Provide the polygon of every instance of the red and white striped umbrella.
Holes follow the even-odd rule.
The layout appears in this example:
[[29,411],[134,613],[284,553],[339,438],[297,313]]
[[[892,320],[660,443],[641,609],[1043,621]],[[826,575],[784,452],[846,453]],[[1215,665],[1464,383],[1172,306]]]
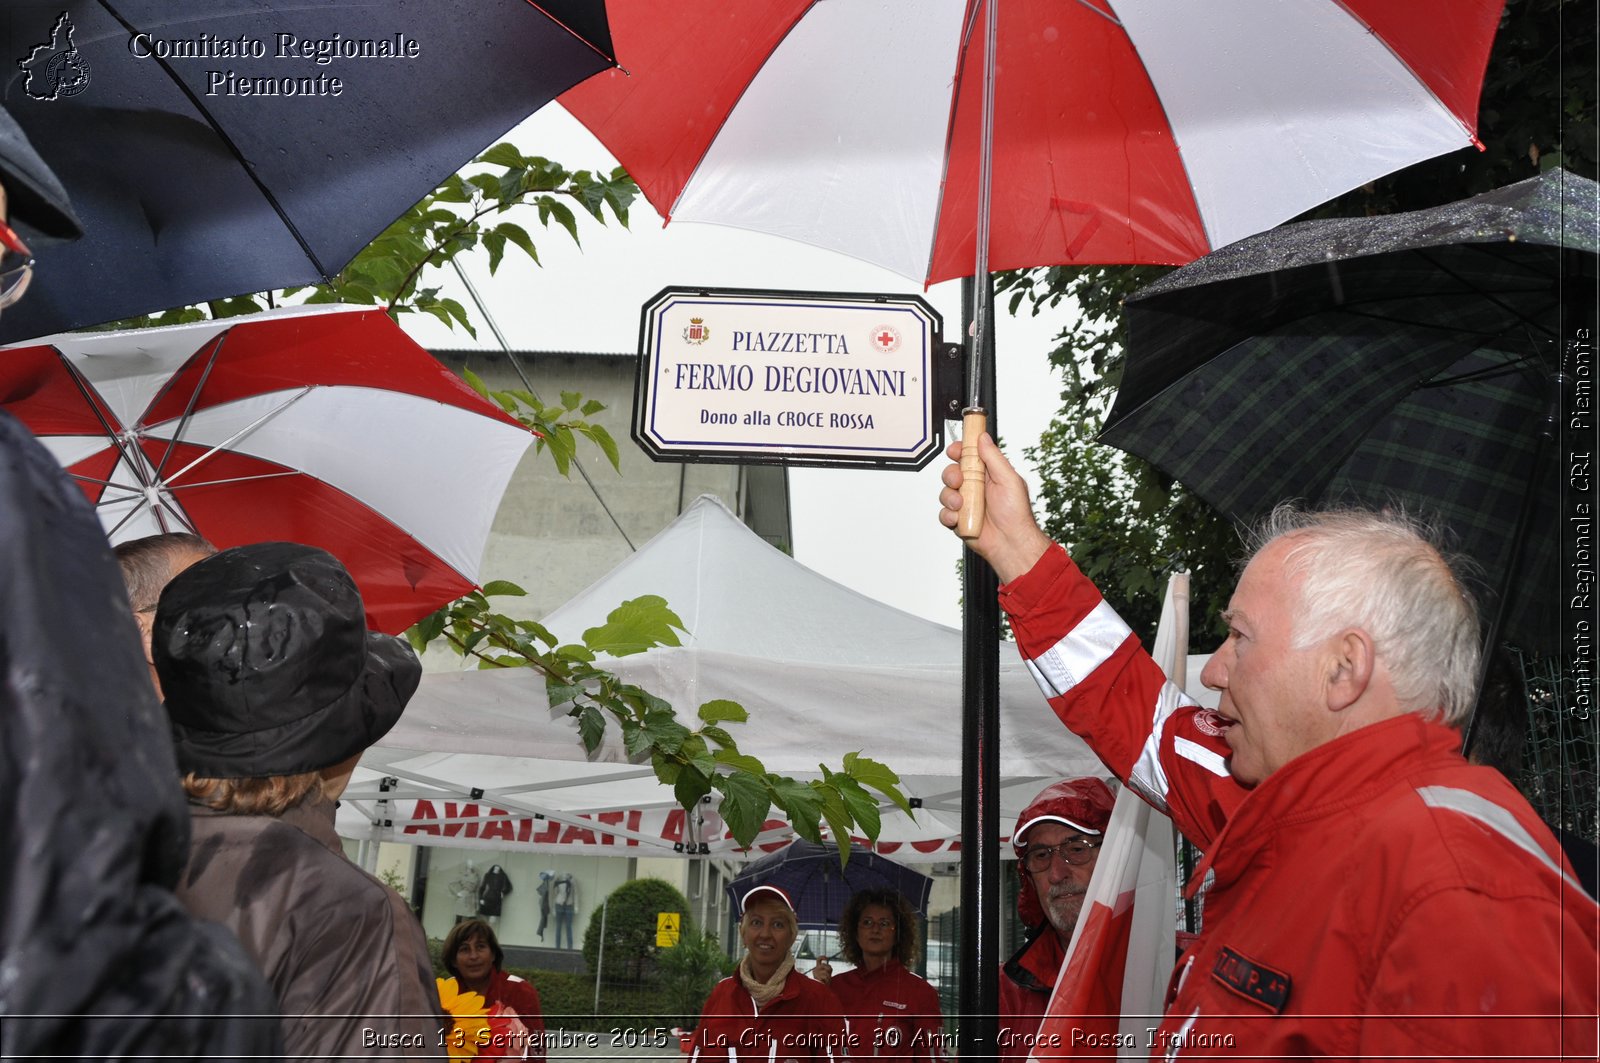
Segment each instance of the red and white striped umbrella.
[[[1504,0],[998,0],[989,268],[1101,263],[1180,263],[1272,226],[1380,175],[1473,143],[1480,84]],[[972,274],[975,260],[983,51],[977,0],[607,0],[619,65],[564,92],[559,100],[612,151],[663,217],[757,230],[838,251],[928,283]]]
[[221,547],[271,540],[293,541],[326,548],[351,569],[375,629],[395,633],[476,586],[483,548],[507,482],[534,436],[421,349],[379,309],[318,305],[157,329],[53,335],[0,349],[0,406],[27,425],[83,487],[113,542],[169,531],[195,531]]

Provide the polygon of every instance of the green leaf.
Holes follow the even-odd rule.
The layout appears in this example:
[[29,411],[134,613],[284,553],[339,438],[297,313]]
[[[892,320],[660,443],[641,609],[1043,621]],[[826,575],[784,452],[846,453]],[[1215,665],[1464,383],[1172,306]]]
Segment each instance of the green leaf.
[[581,433],[598,445],[615,470],[620,471],[620,455],[617,445],[609,433],[602,425],[585,425],[579,429]]
[[847,753],[843,758],[843,766],[847,775],[864,786],[870,787],[889,797],[899,809],[915,816],[899,786],[900,777],[884,764],[856,753]]
[[538,262],[538,257],[533,240],[528,232],[520,226],[509,221],[505,221],[498,224],[495,230],[497,234],[521,248],[533,261]]
[[481,587],[481,593],[486,596],[524,596],[528,593],[517,584],[503,580],[493,580]]
[[554,708],[558,708],[577,699],[585,694],[585,688],[580,684],[574,684],[562,683],[552,679],[547,681],[546,687],[547,701]]
[[700,706],[698,715],[701,720],[707,723],[735,722],[740,723],[748,722],[748,712],[739,703],[725,699],[716,699],[705,703]]
[[496,232],[490,231],[483,236],[483,243],[489,253],[489,271],[491,276],[495,275],[503,257],[506,240]]
[[766,776],[765,768],[760,760],[752,756],[725,749],[719,749],[713,755],[714,763],[736,770],[758,776]]
[[677,761],[664,755],[656,750],[652,755],[652,766],[659,781],[668,786],[674,785],[684,770],[683,765]]
[[464,181],[460,175],[452,175],[436,189],[431,198],[440,202],[452,202],[461,203],[470,202],[471,196]]
[[682,645],[676,632],[685,630],[680,619],[668,608],[664,599],[658,596],[648,595],[623,602],[609,614],[605,624],[583,632],[584,644],[593,651],[619,657],[630,655],[660,645],[677,646]]
[[575,243],[581,243],[577,228],[576,218],[572,211],[562,203],[553,201],[549,205],[549,213],[562,227],[566,229]]
[[461,378],[466,379],[468,387],[487,399],[490,395],[490,385],[483,383],[483,378],[467,368],[461,368]]
[[493,175],[479,173],[465,179],[475,188],[483,198],[488,199],[496,197],[500,186],[499,178]]
[[876,802],[856,780],[846,774],[836,773],[830,782],[838,791],[849,814],[861,833],[875,842],[881,830],[881,815]]
[[447,620],[447,610],[441,609],[421,619],[409,630],[415,633],[420,640],[422,646],[427,645],[442,634]]
[[822,816],[828,824],[832,835],[842,846],[847,846],[851,835],[852,819],[839,791],[832,786],[824,783],[815,786],[822,799]]
[[509,168],[517,168],[525,165],[524,156],[516,147],[508,142],[502,142],[489,149],[477,158],[476,162]]
[[702,737],[691,733],[684,736],[677,752],[678,757],[703,774],[709,776],[715,772],[718,763],[711,753]]
[[737,753],[737,743],[727,731],[720,727],[709,725],[701,728],[700,733],[706,740],[715,742],[723,749],[733,753]]
[[[692,814],[698,802],[712,790],[712,781],[710,777],[686,766],[679,775],[674,785],[674,794],[679,804]],[[722,804],[726,805],[726,797]]]
[[[719,813],[737,842],[747,848],[754,840],[764,825],[771,807],[771,800],[764,780],[738,771],[730,775],[717,777],[716,786],[724,795],[719,807]],[[686,803],[685,808],[692,809],[692,805]]]
[[[671,708],[651,708],[645,712],[642,729],[651,744],[669,754],[675,754],[683,750],[690,736],[689,730],[676,720]],[[700,742],[700,750],[704,752],[704,743]],[[687,757],[693,753],[685,753]]]
[[[766,780],[771,789],[774,798],[798,833],[810,840],[818,840],[822,801],[821,794],[813,785],[784,777],[769,775]],[[801,828],[807,824],[809,832]]]
[[602,741],[606,725],[604,717],[600,711],[593,706],[584,706],[578,714],[578,724],[580,737],[587,752],[592,753],[598,749]]

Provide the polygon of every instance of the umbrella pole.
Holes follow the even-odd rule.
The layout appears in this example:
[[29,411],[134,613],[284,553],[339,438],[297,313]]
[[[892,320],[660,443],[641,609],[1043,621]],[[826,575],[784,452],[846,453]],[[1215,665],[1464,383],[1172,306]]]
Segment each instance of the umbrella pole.
[[[963,767],[961,891],[962,915],[959,924],[961,974],[957,1004],[958,1054],[966,1060],[998,1058],[1000,860],[999,855],[999,633],[998,578],[969,545],[963,552]],[[970,309],[968,407],[963,411],[962,484],[963,505],[957,524],[958,534],[969,543],[982,532],[985,473],[976,447],[995,405],[994,349],[991,330],[992,290],[988,260],[995,51],[998,0],[986,0],[979,198],[975,270],[966,290]]]
[[[999,798],[999,629],[998,580],[992,568],[969,547],[963,550],[963,681],[962,846],[960,869],[961,916],[958,923],[960,968],[957,1023],[960,1056],[967,1060],[997,1057],[1000,949],[999,904],[1004,891],[1001,880]],[[987,397],[993,398],[993,370],[987,374]]]
[[992,197],[993,114],[998,0],[985,0],[984,55],[980,134],[978,204],[974,277],[980,281],[972,288],[968,367],[968,404],[963,410],[961,507],[955,529],[963,540],[975,540],[982,532],[985,514],[984,486],[986,475],[978,450],[978,438],[988,429],[983,383],[983,365],[992,358],[992,342],[989,335],[992,322],[992,287],[989,283],[990,212]]

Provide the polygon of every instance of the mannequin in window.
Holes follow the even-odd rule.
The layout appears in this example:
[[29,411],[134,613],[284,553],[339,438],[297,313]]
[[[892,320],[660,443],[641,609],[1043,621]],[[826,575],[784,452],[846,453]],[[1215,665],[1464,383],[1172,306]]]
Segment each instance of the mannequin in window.
[[477,914],[492,926],[496,925],[501,912],[504,898],[512,892],[513,888],[509,877],[499,864],[493,864],[485,873],[477,892]]
[[[576,907],[576,885],[571,873],[563,873],[554,880],[551,889],[551,898],[555,913],[555,947],[573,949],[573,923]],[[563,946],[563,934],[566,938]]]
[[455,899],[454,909],[457,922],[474,917],[481,881],[481,873],[477,870],[475,861],[470,859],[459,870],[458,874],[449,887]]

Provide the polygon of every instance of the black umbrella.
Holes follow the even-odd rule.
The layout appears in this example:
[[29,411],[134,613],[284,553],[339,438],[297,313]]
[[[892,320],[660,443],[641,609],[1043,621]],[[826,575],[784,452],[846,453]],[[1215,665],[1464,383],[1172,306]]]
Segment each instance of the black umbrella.
[[725,888],[735,912],[739,910],[745,893],[759,885],[775,885],[787,891],[796,908],[797,923],[801,928],[834,929],[852,894],[867,889],[891,889],[901,894],[919,914],[925,915],[932,881],[928,876],[863,847],[852,846],[847,864],[841,868],[839,850],[833,845],[797,840],[772,854],[751,862]]
[[0,22],[3,103],[65,186],[87,232],[78,243],[35,249],[39,261],[30,297],[0,318],[0,343],[210,299],[329,279],[398,216],[527,116],[577,81],[614,64],[602,0],[108,0],[7,0]]
[[1576,314],[1592,309],[1600,235],[1594,182],[1554,169],[1539,177],[1439,208],[1387,216],[1297,223],[1237,242],[1168,275],[1127,301],[1128,347],[1123,383],[1100,438],[1145,458],[1235,520],[1252,521],[1283,500],[1393,506],[1439,521],[1458,549],[1480,564],[1495,630],[1528,649],[1554,649],[1559,635],[1558,496],[1561,480],[1553,446],[1564,338],[1577,334]]

